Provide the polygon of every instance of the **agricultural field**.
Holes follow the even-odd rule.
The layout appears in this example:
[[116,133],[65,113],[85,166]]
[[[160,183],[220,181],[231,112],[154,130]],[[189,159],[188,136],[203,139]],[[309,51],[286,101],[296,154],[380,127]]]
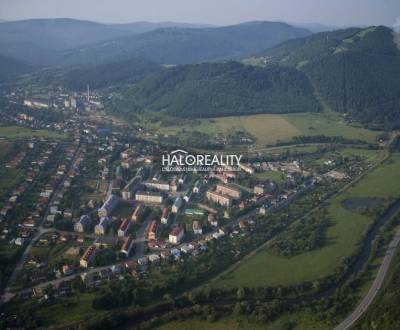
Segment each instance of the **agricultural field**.
[[196,130],[208,134],[212,136],[216,134],[228,134],[240,131],[245,131],[255,138],[258,145],[274,144],[279,141],[287,141],[294,137],[303,134],[297,128],[281,116],[279,115],[252,115],[248,116],[243,116],[225,117],[209,119],[197,120],[192,124],[188,124],[183,127],[179,126],[172,126],[159,129],[161,134],[176,134],[183,129],[188,130]]
[[151,128],[164,135],[175,135],[194,130],[207,134],[212,137],[218,134],[223,134],[228,135],[237,132],[245,132],[251,135],[255,140],[255,147],[268,146],[274,145],[279,142],[286,142],[298,136],[314,136],[318,135],[335,136],[341,136],[348,139],[357,139],[373,143],[376,142],[376,138],[380,132],[370,130],[346,124],[339,115],[329,112],[322,113],[306,113],[281,115],[265,114],[244,116],[226,117],[188,121],[185,124],[177,126],[161,126],[161,124],[152,125]]
[[327,229],[327,243],[323,248],[291,257],[283,257],[275,255],[266,248],[264,248],[216,281],[213,285],[217,287],[230,287],[249,286],[253,287],[275,285],[287,285],[309,281],[324,277],[330,274],[348,257],[354,252],[363,234],[368,230],[374,219],[365,213],[361,212],[356,208],[352,209],[346,206],[346,201],[364,201],[367,205],[371,200],[380,199],[379,207],[384,207],[394,200],[400,197],[400,181],[395,179],[400,170],[400,155],[392,155],[386,162],[369,173],[361,180],[330,200],[327,206],[332,225]]
[[28,138],[35,137],[40,137],[52,139],[63,139],[68,138],[66,134],[51,131],[43,130],[33,130],[28,128],[13,126],[0,126],[0,137],[5,138],[12,140]]
[[321,135],[332,136],[341,136],[347,139],[357,139],[373,143],[376,142],[376,138],[380,132],[370,130],[346,124],[341,116],[335,113],[329,112],[322,113],[310,113],[288,114],[282,116],[284,118],[302,132],[302,135],[309,136]]

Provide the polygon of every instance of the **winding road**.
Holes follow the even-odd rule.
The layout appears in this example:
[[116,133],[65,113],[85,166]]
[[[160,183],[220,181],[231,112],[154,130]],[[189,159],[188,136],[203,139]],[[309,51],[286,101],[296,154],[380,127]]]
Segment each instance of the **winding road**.
[[382,263],[380,267],[377,275],[366,296],[362,300],[351,314],[338,325],[333,330],[347,330],[366,312],[368,308],[374,300],[377,295],[382,287],[385,277],[388,271],[396,249],[400,242],[400,227],[398,227],[394,236],[388,247]]

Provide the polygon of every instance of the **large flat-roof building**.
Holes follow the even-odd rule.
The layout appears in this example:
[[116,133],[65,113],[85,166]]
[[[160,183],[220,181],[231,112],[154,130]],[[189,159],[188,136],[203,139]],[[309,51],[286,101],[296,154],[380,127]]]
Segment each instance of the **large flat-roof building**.
[[208,200],[214,203],[221,205],[221,206],[230,207],[232,203],[232,199],[229,196],[223,195],[213,191],[207,191],[206,196]]
[[146,187],[155,189],[164,191],[168,191],[170,190],[170,186],[169,182],[166,181],[152,180],[144,183]]
[[216,192],[223,195],[226,195],[232,198],[236,199],[240,199],[241,195],[241,191],[238,189],[227,185],[219,184],[216,187]]
[[161,194],[152,192],[145,192],[141,191],[136,193],[135,198],[138,202],[139,201],[147,203],[161,204],[163,201],[163,197]]

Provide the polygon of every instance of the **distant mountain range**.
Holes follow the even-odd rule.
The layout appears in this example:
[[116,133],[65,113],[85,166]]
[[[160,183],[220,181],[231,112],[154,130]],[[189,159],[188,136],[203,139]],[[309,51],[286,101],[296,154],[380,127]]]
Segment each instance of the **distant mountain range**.
[[312,34],[304,29],[296,28],[284,23],[264,22],[250,22],[237,25],[224,27],[195,29],[191,28],[164,28],[141,34],[124,37],[107,42],[80,48],[79,51],[73,50],[66,56],[65,61],[70,64],[90,62],[103,62],[118,58],[122,59],[132,56],[141,56],[149,59],[157,63],[168,64],[185,64],[239,57],[257,52],[276,45],[286,40],[306,36]]
[[192,24],[188,23],[170,22],[131,22],[133,23],[113,24],[109,25],[118,29],[126,31],[137,34],[149,32],[157,29],[168,28],[211,28],[216,26],[204,24]]
[[0,23],[0,55],[5,56],[36,65],[46,66],[55,65],[114,62],[131,58],[144,57],[154,62],[170,64],[193,63],[211,60],[245,55],[257,52],[289,39],[303,37],[311,33],[307,30],[293,27],[284,23],[255,22],[226,27],[209,27],[179,23],[144,23],[118,24],[108,25],[99,23],[69,19],[36,19],[30,20]]

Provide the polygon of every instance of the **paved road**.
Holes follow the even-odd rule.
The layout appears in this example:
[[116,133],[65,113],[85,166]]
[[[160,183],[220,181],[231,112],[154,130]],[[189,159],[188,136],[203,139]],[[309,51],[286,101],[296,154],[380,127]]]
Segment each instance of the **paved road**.
[[400,227],[398,227],[395,235],[389,245],[377,275],[373,283],[366,296],[362,300],[352,313],[344,320],[338,325],[333,330],[347,330],[366,312],[368,308],[371,304],[381,288],[396,250],[396,249],[400,242]]

